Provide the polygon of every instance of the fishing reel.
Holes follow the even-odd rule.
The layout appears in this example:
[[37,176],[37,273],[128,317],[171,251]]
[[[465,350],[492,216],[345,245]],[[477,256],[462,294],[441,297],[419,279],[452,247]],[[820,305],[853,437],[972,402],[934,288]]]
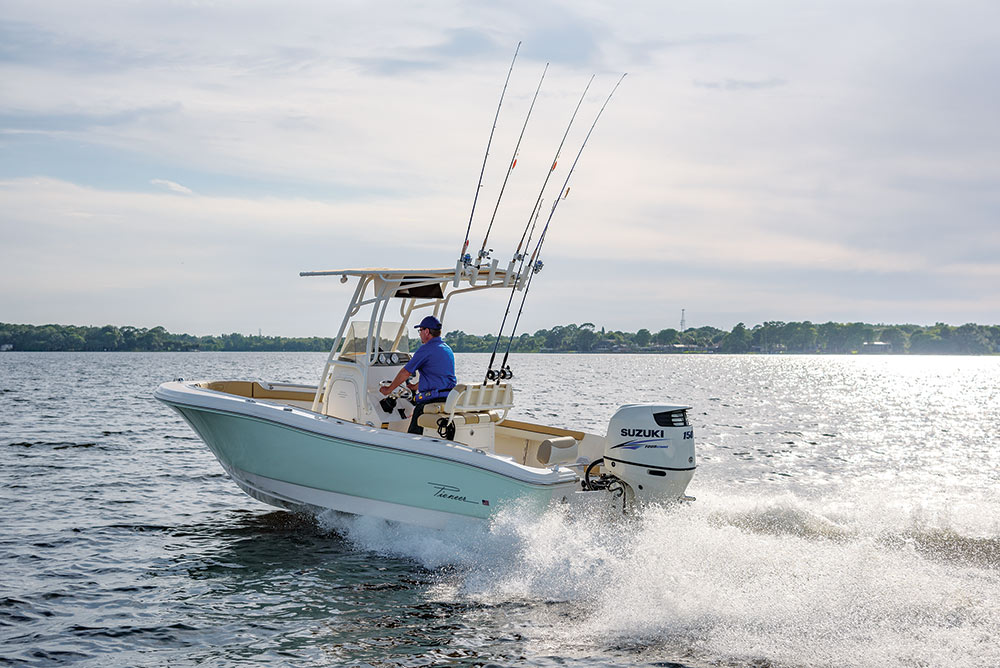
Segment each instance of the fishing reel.
[[539,273],[542,269],[544,265],[542,261],[541,260],[537,260],[534,265],[532,269],[535,274]]
[[509,365],[497,370],[489,369],[486,374],[487,380],[494,381],[513,379],[514,375]]

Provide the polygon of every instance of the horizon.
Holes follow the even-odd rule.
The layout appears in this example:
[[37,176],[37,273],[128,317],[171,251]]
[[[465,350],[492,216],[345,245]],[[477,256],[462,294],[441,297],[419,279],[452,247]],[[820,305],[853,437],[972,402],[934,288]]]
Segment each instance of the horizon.
[[[707,327],[724,332],[730,332],[740,324],[750,331],[770,323],[785,324],[802,324],[806,323],[816,326],[831,323],[843,325],[860,324],[877,328],[908,327],[916,327],[926,329],[941,325],[957,328],[967,325],[974,325],[978,327],[1000,327],[1000,323],[950,323],[939,321],[929,324],[852,321],[848,322],[828,320],[820,321],[789,321],[767,320],[759,323],[735,323],[727,328],[716,327],[712,325],[688,325],[684,330],[669,326],[656,329],[641,327],[632,330],[597,325],[588,321],[576,322],[539,327],[516,333],[516,337],[525,334],[533,335],[540,331],[550,331],[556,327],[579,327],[583,324],[594,324],[594,331],[617,332],[632,334],[644,329],[655,335],[661,331],[672,329],[680,333]],[[174,336],[208,337],[238,335],[250,337],[297,339],[336,338],[336,331],[330,334],[311,334],[296,336],[259,331],[247,333],[234,330],[199,333],[172,330],[162,325],[155,325],[151,327],[137,327],[133,325],[108,323],[93,325],[87,325],[64,323],[14,323],[0,322],[0,325],[39,327],[70,327],[91,328],[114,327],[118,329],[129,327],[147,330],[162,326],[166,332]],[[445,328],[441,337],[446,337],[449,332],[460,331],[467,335],[478,337],[496,336],[495,332],[476,333],[460,329],[451,329]],[[503,338],[509,337],[510,331],[504,333]]]
[[[814,322],[979,323],[1000,321],[1000,163],[1000,93],[986,84],[1000,65],[1000,4],[971,0],[949,5],[845,2],[817,7],[773,0],[746,7],[711,1],[687,8],[640,2],[621,7],[538,3],[486,7],[458,0],[416,7],[400,2],[383,8],[318,6],[307,2],[187,6],[95,2],[59,6],[9,0],[0,24],[0,211],[0,257],[10,278],[0,284],[0,315],[20,323],[131,323],[175,332],[278,331],[295,339],[337,329],[351,293],[336,282],[299,278],[298,271],[357,266],[454,266],[476,196],[470,252],[480,247],[542,69],[550,64],[487,244],[505,266],[517,244],[561,136],[589,77],[597,74],[565,144],[545,200],[551,204],[600,106],[622,73],[628,73],[591,135],[546,237],[544,264],[525,306],[522,331],[538,331],[548,321],[604,320],[620,331],[675,329],[685,308],[687,324],[729,330],[740,322]],[[474,332],[498,326],[506,300],[486,297],[449,311],[450,329]],[[522,43],[500,112],[481,191],[476,186],[498,102],[517,42]]]

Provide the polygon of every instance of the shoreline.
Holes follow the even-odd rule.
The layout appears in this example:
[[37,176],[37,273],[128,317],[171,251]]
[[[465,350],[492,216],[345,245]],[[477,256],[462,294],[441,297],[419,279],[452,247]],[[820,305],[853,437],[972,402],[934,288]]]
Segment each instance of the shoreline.
[[[955,353],[933,352],[929,353],[907,352],[896,353],[880,352],[827,352],[821,351],[807,352],[795,351],[773,352],[725,352],[710,350],[698,350],[671,352],[661,351],[626,350],[622,351],[585,351],[542,350],[538,351],[511,351],[515,355],[634,355],[657,356],[737,356],[780,357],[906,357],[1000,357],[1000,352],[976,353]],[[186,350],[12,350],[0,351],[0,356],[8,353],[15,354],[49,353],[60,354],[185,354],[251,353],[298,354],[302,353],[327,354],[330,351],[304,350],[265,350],[253,349],[207,350],[194,349]],[[472,350],[453,350],[457,354],[477,354],[488,355],[490,351]]]
[[[456,329],[445,332],[444,341],[456,352],[488,352],[506,349],[513,353],[595,354],[849,354],[876,355],[937,354],[981,355],[1000,354],[1000,326],[969,323],[958,326],[937,323],[933,326],[827,322],[823,323],[770,321],[748,328],[740,322],[728,332],[708,326],[680,330],[668,328],[655,332],[644,328],[631,332],[596,327],[593,323],[560,325],[514,336],[505,333],[499,340],[495,334],[475,335]],[[335,342],[335,337],[294,337],[251,335],[236,333],[200,336],[171,333],[161,326],[150,328],[108,325],[100,327],[49,324],[40,326],[0,322],[0,353],[16,351],[55,352],[329,352]],[[416,341],[409,341],[409,351],[416,349]]]

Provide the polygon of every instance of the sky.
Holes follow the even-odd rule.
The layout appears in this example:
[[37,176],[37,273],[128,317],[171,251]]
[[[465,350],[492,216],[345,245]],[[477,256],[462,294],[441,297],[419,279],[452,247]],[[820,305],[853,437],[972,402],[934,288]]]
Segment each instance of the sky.
[[[729,328],[771,321],[1000,324],[1000,4],[994,1],[796,1],[506,2],[108,1],[0,1],[0,323],[161,326],[174,333],[333,336],[352,290],[334,278],[302,278],[298,272],[371,266],[454,267],[476,200],[469,245],[478,250],[492,217],[488,246],[504,267],[518,244],[573,110],[592,78],[543,199],[552,203],[598,111],[622,73],[629,73],[595,126],[552,221],[519,327],[520,332],[585,321],[614,330],[677,328],[684,308],[687,326]],[[483,335],[497,330],[507,303],[504,294],[452,304],[444,327]],[[478,188],[501,91],[519,41],[519,48]],[[518,163],[498,197],[523,126]],[[547,62],[548,68],[526,127],[524,120]]]

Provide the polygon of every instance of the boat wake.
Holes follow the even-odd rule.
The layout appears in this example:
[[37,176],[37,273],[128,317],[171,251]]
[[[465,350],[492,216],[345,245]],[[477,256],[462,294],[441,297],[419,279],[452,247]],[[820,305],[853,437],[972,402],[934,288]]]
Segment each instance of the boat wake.
[[650,508],[615,522],[595,515],[573,515],[559,508],[534,521],[515,507],[498,514],[491,525],[464,531],[430,531],[363,518],[325,514],[319,520],[360,549],[413,560],[442,574],[436,594],[443,602],[461,600],[487,606],[523,605],[532,611],[521,632],[542,651],[549,646],[579,652],[620,652],[636,661],[675,661],[690,665],[713,664],[792,666],[1000,666],[1000,647],[992,640],[1000,634],[1000,539],[970,534],[968,526],[954,527],[923,506],[905,513],[886,513],[860,506],[831,505],[790,495],[775,499],[713,495],[690,505]]

